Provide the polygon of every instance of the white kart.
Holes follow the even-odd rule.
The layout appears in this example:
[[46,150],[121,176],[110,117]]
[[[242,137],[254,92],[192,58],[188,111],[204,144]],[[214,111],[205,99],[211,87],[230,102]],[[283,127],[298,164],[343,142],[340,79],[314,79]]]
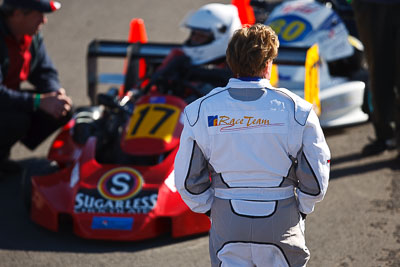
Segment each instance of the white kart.
[[363,45],[354,37],[350,36],[343,21],[331,7],[311,0],[301,0],[299,1],[287,1],[275,7],[269,15],[265,23],[273,28],[278,35],[281,44],[278,57],[276,60],[277,70],[274,81],[276,87],[286,87],[314,104],[319,115],[322,128],[338,127],[365,122],[370,117],[362,109],[368,76],[362,62]]

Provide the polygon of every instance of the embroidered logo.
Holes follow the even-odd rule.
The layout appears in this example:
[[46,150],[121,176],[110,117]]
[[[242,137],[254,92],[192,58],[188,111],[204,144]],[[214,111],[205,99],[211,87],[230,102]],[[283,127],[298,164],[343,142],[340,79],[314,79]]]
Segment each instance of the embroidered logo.
[[208,127],[221,126],[220,132],[228,132],[245,130],[264,127],[269,127],[284,126],[284,123],[278,122],[274,123],[270,121],[270,119],[252,116],[232,117],[221,115],[223,116],[214,115],[216,116],[208,116]]
[[218,124],[218,115],[214,116],[208,116],[208,127],[217,126]]

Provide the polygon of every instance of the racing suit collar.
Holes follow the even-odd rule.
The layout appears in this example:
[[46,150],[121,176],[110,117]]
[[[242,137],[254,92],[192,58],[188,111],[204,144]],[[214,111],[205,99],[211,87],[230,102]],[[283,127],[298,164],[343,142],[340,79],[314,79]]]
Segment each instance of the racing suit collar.
[[271,85],[269,80],[267,79],[258,78],[250,81],[244,81],[240,79],[235,78],[230,78],[227,87],[236,88],[273,88]]
[[263,78],[259,77],[240,77],[237,79],[244,81],[259,81]]

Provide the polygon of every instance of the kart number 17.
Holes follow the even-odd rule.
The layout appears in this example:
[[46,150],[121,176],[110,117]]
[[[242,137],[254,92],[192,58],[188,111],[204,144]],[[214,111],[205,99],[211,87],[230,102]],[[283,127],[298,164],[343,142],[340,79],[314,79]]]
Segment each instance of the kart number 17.
[[129,126],[126,139],[143,137],[152,138],[162,139],[168,142],[172,137],[177,122],[179,117],[179,109],[175,106],[163,104],[144,104],[137,107],[130,120]]

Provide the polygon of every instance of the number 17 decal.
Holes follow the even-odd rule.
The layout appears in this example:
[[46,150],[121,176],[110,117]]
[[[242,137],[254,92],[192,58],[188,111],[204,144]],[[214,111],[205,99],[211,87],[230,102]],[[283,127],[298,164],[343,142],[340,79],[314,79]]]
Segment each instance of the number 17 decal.
[[180,114],[180,109],[174,106],[165,104],[142,104],[144,105],[137,106],[130,120],[126,137],[127,139],[144,137],[149,138],[163,139],[168,143],[171,139],[174,131]]

